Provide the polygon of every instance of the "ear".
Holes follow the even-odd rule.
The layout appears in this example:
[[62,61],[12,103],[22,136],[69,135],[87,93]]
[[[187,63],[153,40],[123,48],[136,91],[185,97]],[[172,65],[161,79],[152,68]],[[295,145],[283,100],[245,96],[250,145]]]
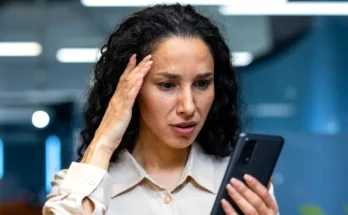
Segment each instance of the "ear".
[[269,190],[271,186],[273,180],[272,177],[270,179],[267,187],[268,189]]

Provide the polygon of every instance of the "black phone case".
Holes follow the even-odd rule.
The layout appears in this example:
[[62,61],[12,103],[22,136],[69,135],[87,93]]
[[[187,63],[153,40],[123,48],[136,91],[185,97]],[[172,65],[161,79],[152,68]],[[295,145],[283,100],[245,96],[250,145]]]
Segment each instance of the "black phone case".
[[[253,176],[261,182],[265,186],[267,186],[271,177],[276,164],[284,143],[284,139],[279,136],[259,134],[241,133],[239,136],[236,146],[232,154],[223,179],[218,193],[211,212],[211,215],[225,215],[221,205],[221,199],[225,199],[228,200],[239,215],[243,215],[243,214],[238,207],[229,196],[227,192],[226,187],[232,177],[237,178],[245,183],[243,176],[247,173]],[[256,141],[254,146],[254,150],[249,161],[249,163],[245,164],[240,163],[239,159],[245,145],[249,141]]]

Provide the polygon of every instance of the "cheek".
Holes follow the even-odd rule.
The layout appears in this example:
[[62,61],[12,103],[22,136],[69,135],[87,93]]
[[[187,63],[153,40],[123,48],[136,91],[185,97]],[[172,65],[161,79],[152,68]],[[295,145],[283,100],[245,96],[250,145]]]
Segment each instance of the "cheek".
[[214,100],[214,91],[213,91],[211,92],[210,92],[206,94],[199,99],[199,107],[201,111],[201,114],[205,116],[208,115],[209,112],[211,107]]
[[164,120],[166,115],[171,111],[173,104],[171,97],[159,91],[160,90],[153,89],[153,87],[147,87],[145,86],[140,92],[138,98],[138,102],[140,111],[143,119],[145,120],[154,121],[158,121],[158,120],[162,121]]

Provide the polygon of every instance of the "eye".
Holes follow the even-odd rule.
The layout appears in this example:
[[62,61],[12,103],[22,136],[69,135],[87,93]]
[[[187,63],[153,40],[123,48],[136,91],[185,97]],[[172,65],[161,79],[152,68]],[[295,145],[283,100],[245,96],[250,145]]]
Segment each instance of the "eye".
[[160,87],[159,88],[165,91],[167,91],[175,87],[176,86],[172,83],[168,82],[164,82],[156,84]]
[[170,88],[174,86],[173,84],[168,82],[169,83],[164,83],[161,85],[165,88]]
[[205,89],[210,85],[210,81],[208,80],[200,80],[202,81],[198,81],[194,83],[194,86],[200,88],[201,89]]

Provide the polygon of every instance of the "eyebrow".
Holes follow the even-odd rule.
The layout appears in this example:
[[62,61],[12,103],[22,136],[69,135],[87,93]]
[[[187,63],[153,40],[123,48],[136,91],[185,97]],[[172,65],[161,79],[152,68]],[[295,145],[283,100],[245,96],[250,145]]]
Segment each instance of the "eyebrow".
[[[178,79],[182,78],[182,76],[178,74],[171,73],[165,72],[161,72],[163,73],[159,73],[155,75],[159,75],[169,79]],[[198,79],[202,79],[207,78],[213,75],[213,73],[211,72],[208,72],[204,73],[196,75],[197,80]]]

